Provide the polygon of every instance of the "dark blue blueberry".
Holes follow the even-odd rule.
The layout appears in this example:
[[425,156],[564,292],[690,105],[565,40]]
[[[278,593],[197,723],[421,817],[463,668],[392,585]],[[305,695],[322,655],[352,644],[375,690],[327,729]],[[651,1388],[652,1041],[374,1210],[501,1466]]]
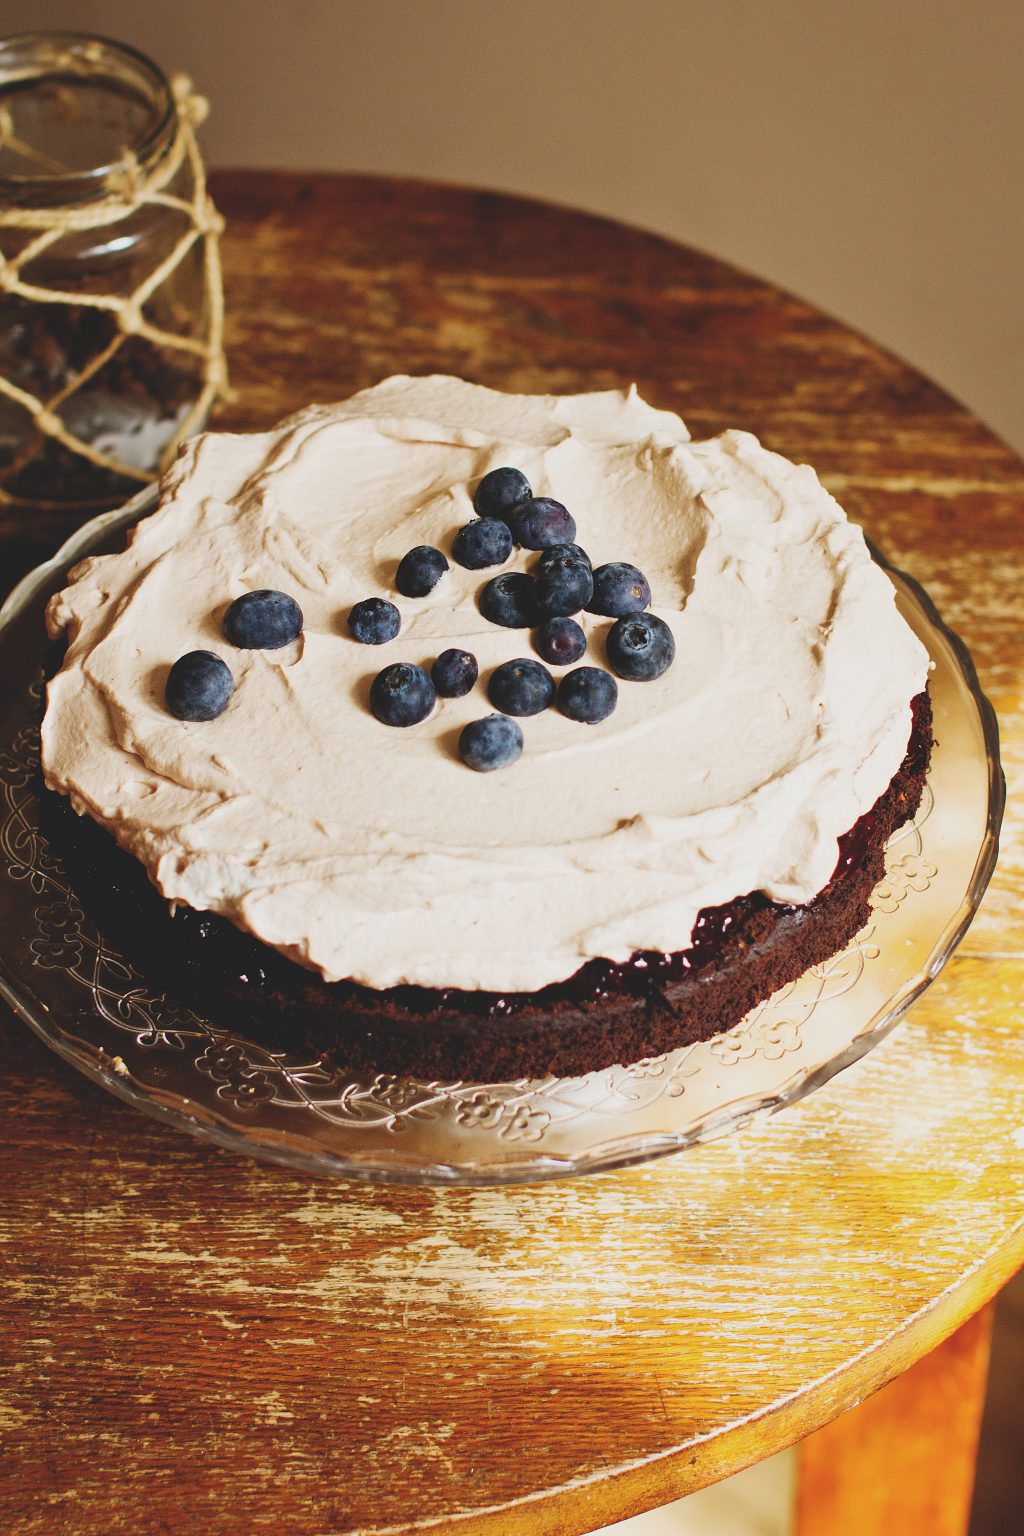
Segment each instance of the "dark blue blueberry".
[[377,645],[386,643],[398,635],[401,625],[401,617],[397,606],[383,599],[374,597],[362,600],[353,606],[348,618],[348,625],[355,639],[363,644]]
[[479,772],[486,772],[510,766],[520,757],[523,747],[523,734],[520,725],[506,715],[491,715],[469,723],[461,732],[459,740],[459,753],[465,765]]
[[512,571],[493,578],[486,583],[479,596],[479,610],[491,623],[511,628],[533,627],[539,619],[533,578],[525,573]]
[[451,648],[444,651],[435,661],[430,671],[437,693],[444,697],[462,697],[472,689],[478,677],[478,662],[472,654],[462,649]]
[[512,553],[513,541],[511,530],[506,523],[495,518],[481,518],[466,525],[456,534],[453,544],[453,557],[458,564],[468,569],[480,569],[504,563]]
[[620,618],[611,628],[607,642],[608,659],[616,672],[626,680],[651,680],[663,674],[672,663],[675,655],[675,641],[670,627],[656,615],[645,613]]
[[374,680],[371,690],[371,709],[376,718],[385,724],[402,727],[414,725],[425,719],[434,707],[436,696],[434,683],[423,668],[409,663],[394,663],[383,669]]
[[610,673],[594,667],[580,667],[565,675],[561,680],[558,691],[558,704],[561,712],[571,719],[584,723],[597,723],[607,718],[615,710],[618,694],[617,683]]
[[218,717],[226,709],[234,690],[234,681],[230,669],[220,657],[210,651],[198,650],[183,655],[171,666],[165,689],[166,703],[172,714],[184,721],[207,721]]
[[577,661],[585,652],[587,643],[584,631],[574,619],[567,617],[554,617],[547,620],[536,631],[533,638],[535,647],[544,660],[556,665],[565,666]]
[[298,603],[286,593],[275,590],[262,589],[246,593],[232,602],[225,616],[224,632],[228,640],[237,647],[252,649],[278,649],[298,638],[303,626],[303,615]]
[[593,577],[590,566],[576,552],[576,546],[566,544],[544,550],[534,569],[535,588],[538,606],[543,613],[554,616],[566,616],[582,611],[590,601],[593,594]]
[[488,684],[488,695],[492,704],[506,714],[516,716],[530,716],[540,713],[551,704],[555,693],[555,685],[552,676],[542,664],[529,658],[520,658],[500,665],[493,673]]
[[594,591],[587,611],[605,616],[618,617],[643,611],[649,606],[651,599],[650,587],[646,577],[634,566],[625,562],[613,562],[599,567],[593,572]]
[[537,497],[529,500],[516,509],[511,521],[512,530],[516,543],[526,548],[537,550],[574,541],[576,533],[575,521],[563,504],[551,498]]
[[561,544],[550,546],[544,551],[545,555],[557,552],[573,557],[584,564],[587,568],[592,570],[592,562],[586,551],[576,543],[569,542]]
[[396,577],[396,587],[402,595],[413,598],[426,597],[434,588],[441,577],[449,568],[449,563],[441,551],[431,546],[416,546],[404,556],[399,564]]
[[526,478],[519,470],[509,467],[499,467],[484,476],[477,486],[473,499],[474,508],[480,518],[496,518],[507,522],[517,506],[532,497],[532,490]]

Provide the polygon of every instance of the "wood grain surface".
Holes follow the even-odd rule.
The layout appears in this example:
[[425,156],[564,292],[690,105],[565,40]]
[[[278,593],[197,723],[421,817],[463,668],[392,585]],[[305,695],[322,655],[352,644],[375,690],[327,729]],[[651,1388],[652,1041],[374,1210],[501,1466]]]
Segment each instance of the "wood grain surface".
[[[6,1069],[0,1086],[3,1270],[0,1502],[5,1533],[335,1536],[438,1529],[477,1533],[580,1533],[678,1496],[793,1442],[899,1373],[974,1313],[1024,1258],[1024,1052],[1019,1029],[1024,957],[1019,788],[1024,730],[1020,667],[1024,465],[968,413],[898,360],[800,301],[692,251],[607,221],[488,193],[368,178],[221,174],[233,402],[218,413],[223,428],[261,428],[310,401],[336,399],[393,371],[447,371],[505,389],[562,391],[636,383],[652,403],[681,411],[696,436],[739,424],[790,456],[810,462],[888,555],[922,581],[970,646],[1001,719],[1011,794],[1004,853],[989,898],[953,962],[884,1045],[796,1108],[705,1147],[626,1172],[504,1191],[379,1188],[261,1167],[148,1122],[74,1074],[5,1013],[0,1020]],[[3,515],[0,548],[5,585],[52,549],[67,530],[56,515]]]

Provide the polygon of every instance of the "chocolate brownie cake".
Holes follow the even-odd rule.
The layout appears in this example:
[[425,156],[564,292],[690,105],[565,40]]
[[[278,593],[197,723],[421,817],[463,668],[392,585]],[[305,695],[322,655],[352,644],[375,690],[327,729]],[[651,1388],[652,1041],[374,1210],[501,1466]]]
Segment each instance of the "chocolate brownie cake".
[[926,653],[895,609],[893,587],[818,479],[739,432],[692,444],[681,421],[627,392],[563,397],[507,396],[448,378],[391,379],[337,407],[311,409],[266,435],[208,434],[188,444],[164,483],[160,510],[137,527],[125,552],[84,562],[49,606],[50,633],[67,644],[43,721],[43,770],[73,875],[104,926],[183,995],[240,1031],[307,1043],[356,1068],[463,1078],[577,1073],[658,1053],[731,1027],[761,998],[842,948],[865,921],[888,835],[917,809],[932,743]]

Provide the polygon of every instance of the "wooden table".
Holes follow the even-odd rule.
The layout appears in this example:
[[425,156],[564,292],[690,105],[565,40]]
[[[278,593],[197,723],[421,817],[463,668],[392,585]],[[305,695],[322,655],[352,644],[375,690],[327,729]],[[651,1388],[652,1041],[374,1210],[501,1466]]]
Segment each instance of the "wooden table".
[[[986,906],[944,974],[885,1045],[796,1108],[706,1147],[626,1172],[506,1191],[373,1188],[254,1165],[148,1122],[66,1068],[7,1013],[0,1020],[6,1064],[0,1095],[4,1238],[0,1493],[5,1533],[232,1535],[390,1531],[582,1532],[674,1498],[805,1436],[904,1371],[976,1313],[1024,1259],[1024,1054],[1018,1022],[1024,963],[1020,825],[1012,801],[1003,858]],[[1020,666],[1024,465],[966,411],[898,360],[808,305],[690,250],[609,222],[503,196],[380,179],[221,174],[233,402],[218,414],[224,428],[260,428],[312,400],[338,398],[393,371],[446,371],[518,391],[638,385],[654,404],[680,410],[697,436],[741,424],[784,453],[810,462],[891,557],[922,581],[969,644],[1002,721],[1011,788],[1024,744]],[[801,1531],[961,1530],[984,1373],[985,1314],[858,1412],[805,1443]],[[54,548],[65,529],[52,514],[0,524],[4,584]]]

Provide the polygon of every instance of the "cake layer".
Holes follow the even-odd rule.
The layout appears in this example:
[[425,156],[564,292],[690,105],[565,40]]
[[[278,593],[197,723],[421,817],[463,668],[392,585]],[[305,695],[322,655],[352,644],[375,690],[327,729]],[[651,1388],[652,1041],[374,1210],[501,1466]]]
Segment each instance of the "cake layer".
[[[43,734],[44,777],[139,859],[167,901],[218,914],[329,981],[348,979],[378,991],[401,986],[528,994],[575,975],[586,962],[686,950],[699,913],[757,892],[776,904],[806,904],[824,888],[836,864],[838,840],[885,792],[908,747],[912,698],[924,689],[928,656],[895,609],[893,587],[814,473],[765,450],[745,432],[692,444],[679,418],[647,407],[633,392],[556,397],[507,396],[448,378],[391,379],[339,406],[313,409],[265,435],[208,434],[188,444],[166,480],[160,510],[137,527],[126,552],[85,561],[49,608],[50,632],[67,640],[65,663],[50,685]],[[525,753],[508,772],[474,775],[453,748],[463,725],[489,712],[485,683],[496,664],[532,653],[528,633],[489,625],[476,605],[487,572],[451,568],[427,599],[404,599],[393,588],[398,561],[415,544],[450,548],[481,475],[503,463],[523,470],[535,492],[566,503],[594,565],[624,559],[642,568],[676,643],[676,664],[655,682],[621,683],[615,715],[593,727],[550,710],[524,722]],[[366,707],[373,673],[391,660],[426,664],[451,645],[471,650],[480,660],[481,684],[406,731],[383,726]],[[281,651],[238,651],[223,637],[223,613],[237,596],[263,586],[287,591],[304,609],[304,635]],[[218,720],[187,724],[168,714],[163,689],[171,662],[198,647],[222,655],[237,681],[231,704]],[[401,634],[384,647],[360,646],[345,629],[351,605],[373,595],[398,603]],[[590,664],[602,666],[609,620],[585,615]],[[533,558],[523,550],[504,569],[526,569]]]
[[171,915],[139,865],[88,819],[78,818],[55,794],[44,798],[44,827],[90,915],[158,989],[165,988],[225,1028],[290,1054],[305,1050],[351,1072],[389,1072],[429,1079],[482,1081],[577,1074],[651,1057],[722,1033],[772,992],[843,949],[870,917],[869,895],[884,873],[884,843],[918,808],[932,745],[931,703],[925,693],[913,702],[914,726],[907,754],[894,779],[869,812],[840,840],[840,857],[826,888],[805,906],[778,905],[757,894],[701,912],[693,946],[677,954],[639,953],[622,965],[592,961],[571,978],[531,994],[495,994],[402,987],[379,992],[349,982],[327,984],[225,921],[184,908]]

